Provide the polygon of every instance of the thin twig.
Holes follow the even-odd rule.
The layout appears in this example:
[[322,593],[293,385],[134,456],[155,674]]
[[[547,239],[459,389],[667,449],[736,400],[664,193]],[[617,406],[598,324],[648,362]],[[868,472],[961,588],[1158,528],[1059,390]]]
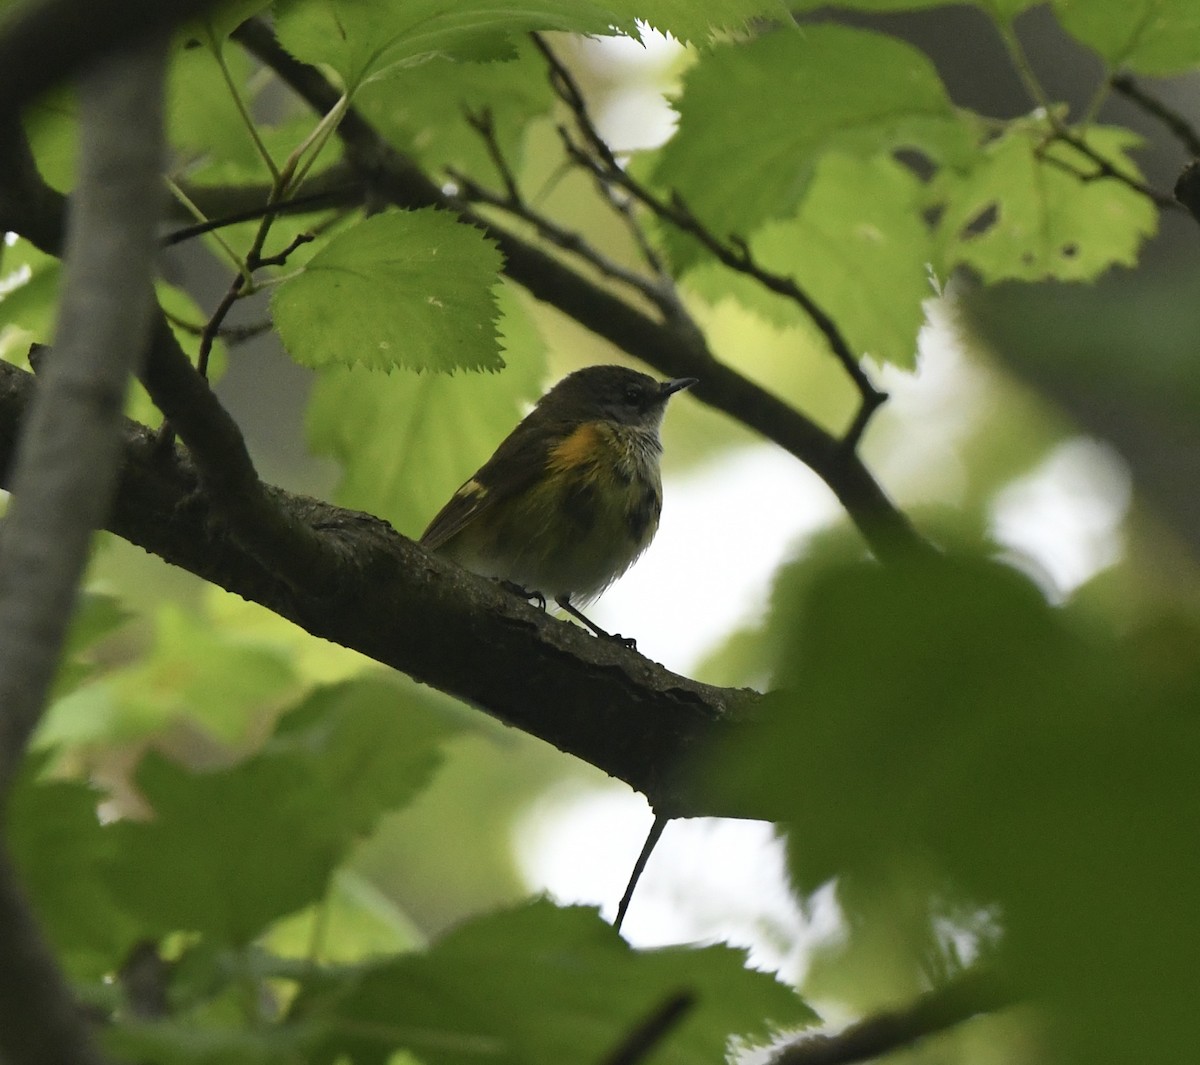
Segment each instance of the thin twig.
[[477,112],[466,109],[464,113],[467,123],[478,133],[493,164],[501,177],[509,201],[514,204],[523,202],[515,176],[505,157],[497,139],[493,115],[489,107]]
[[788,1044],[772,1056],[768,1065],[849,1065],[909,1047],[925,1038],[945,1031],[981,1013],[992,1012],[1013,1005],[1014,998],[991,973],[979,972],[961,977],[954,983],[926,994],[904,1009],[880,1013],[851,1025],[836,1034],[806,1035]]
[[586,146],[579,145],[563,126],[558,130],[568,156],[600,180],[620,187],[658,216],[694,238],[728,268],[752,278],[770,291],[798,305],[820,331],[860,394],[860,408],[850,429],[841,441],[843,449],[854,450],[872,415],[888,397],[874,386],[834,321],[792,277],[767,270],[758,264],[744,239],[733,235],[723,241],[702,223],[678,193],[673,193],[669,201],[663,200],[627,173],[596,129],[581,91],[570,72],[538,34],[532,34],[533,41],[548,63],[552,86],[573,115],[575,125]]
[[[270,331],[273,324],[268,318],[251,324],[236,326],[225,325],[218,331],[218,338],[231,347],[249,341]],[[190,335],[200,337],[205,329],[205,325],[189,321],[181,316],[164,311],[172,326]]]
[[295,235],[286,247],[276,254],[269,256],[257,256],[254,262],[254,268],[266,266],[281,266],[285,264],[292,253],[300,247],[315,240],[314,234],[310,232],[303,232]]
[[[196,370],[202,378],[207,379],[212,347],[223,329],[225,320],[235,303],[256,290],[252,274],[261,266],[282,265],[296,248],[313,240],[313,235],[306,233],[298,234],[279,254],[263,257],[262,250],[277,212],[268,210],[261,217],[256,235],[239,271],[235,274],[227,290],[201,331],[196,364]],[[163,453],[174,443],[175,431],[169,418],[164,419],[158,431],[158,447]],[[282,176],[273,187],[268,207],[283,194]]]
[[1130,75],[1115,75],[1110,80],[1111,87],[1145,112],[1163,124],[1183,145],[1194,158],[1200,158],[1200,136],[1195,127],[1174,110],[1139,86]]
[[[212,347],[228,313],[236,302],[242,295],[245,288],[244,275],[238,273],[201,331],[196,367],[201,377],[207,378],[209,360]],[[164,422],[162,429],[164,437],[171,433],[168,422]]]
[[458,187],[457,200],[466,203],[483,203],[501,210],[532,225],[543,239],[577,256],[605,276],[629,286],[644,296],[666,313],[674,313],[670,298],[660,285],[617,263],[601,253],[577,232],[559,226],[521,201],[491,192],[460,171],[452,168],[446,171]]
[[623,220],[635,244],[646,263],[663,282],[673,284],[673,280],[665,264],[647,236],[634,211],[635,200],[629,195],[619,196],[612,185],[597,178],[595,184],[598,190],[615,213]]
[[331,189],[259,205],[215,219],[207,219],[172,231],[162,239],[162,246],[172,246],[233,225],[287,213],[298,213],[308,210],[312,211],[342,207],[347,203],[361,204],[363,191],[361,183],[341,188]]
[[653,822],[634,865],[625,891],[619,903],[613,926],[616,931],[620,930],[637,886],[645,867],[663,832],[670,818],[656,811]]
[[[237,274],[206,325],[201,335],[196,368],[202,377],[206,377],[211,349],[227,315],[237,300],[254,292],[253,273],[262,266],[282,265],[296,248],[313,240],[313,235],[306,233],[298,234],[281,253],[266,257],[262,253],[268,234],[276,216],[275,211],[263,215],[250,249],[246,254],[243,271]],[[283,189],[279,186],[275,186],[282,195]]]
[[625,1037],[615,1050],[603,1059],[601,1065],[637,1065],[648,1057],[661,1043],[666,1036],[679,1025],[695,1004],[695,995],[691,991],[683,990],[672,995],[656,1008]]
[[[1083,138],[1056,122],[1052,131],[1042,148],[1040,156],[1047,162],[1067,170],[1084,182],[1107,179],[1115,180],[1147,198],[1161,209],[1180,209],[1181,205],[1168,195],[1158,191],[1139,179],[1122,171],[1088,144]],[[1095,168],[1092,172],[1081,171],[1071,166],[1068,162],[1046,154],[1046,150],[1057,141],[1066,144],[1081,154],[1093,164]]]
[[279,182],[280,172],[259,132],[255,122],[224,57],[224,39],[214,34],[211,24],[205,23],[205,29],[209,50],[218,65],[222,78],[238,112],[240,118],[257,152],[269,171],[274,182]]
[[664,281],[660,267],[658,281],[653,281],[617,263],[586,241],[580,233],[561,227],[529,205],[520,190],[519,183],[499,144],[491,111],[486,109],[480,112],[466,111],[466,121],[479,135],[491,160],[499,173],[505,192],[502,196],[488,190],[468,176],[451,167],[446,171],[458,186],[460,201],[485,203],[533,225],[543,239],[579,257],[605,276],[629,286],[656,305],[668,318],[677,318],[683,310],[672,288]]

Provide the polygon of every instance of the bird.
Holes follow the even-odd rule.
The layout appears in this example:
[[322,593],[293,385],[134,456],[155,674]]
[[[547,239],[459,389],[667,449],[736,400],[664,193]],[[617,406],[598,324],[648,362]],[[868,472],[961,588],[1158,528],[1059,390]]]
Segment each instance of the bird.
[[577,370],[556,383],[499,445],[481,469],[463,483],[430,522],[419,541],[426,548],[479,575],[497,579],[514,591],[544,607],[550,600],[597,634],[634,646],[633,641],[605,632],[581,611],[635,563],[657,533],[662,505],[660,428],[669,397],[698,383],[692,376],[662,381],[620,365],[597,365]]

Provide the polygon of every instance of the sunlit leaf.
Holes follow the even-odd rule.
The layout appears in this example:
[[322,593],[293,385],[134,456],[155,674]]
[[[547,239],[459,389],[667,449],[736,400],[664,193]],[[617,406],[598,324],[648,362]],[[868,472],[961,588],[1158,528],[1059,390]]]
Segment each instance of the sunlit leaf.
[[368,84],[356,95],[356,105],[391,143],[435,170],[452,164],[485,183],[497,183],[499,178],[482,136],[470,124],[467,117],[486,114],[508,167],[519,172],[524,138],[528,125],[535,117],[549,113],[554,102],[544,60],[526,44],[518,48],[518,57],[509,61],[469,62],[440,58],[400,71],[396,76]]
[[1053,10],[1067,31],[1097,51],[1111,69],[1124,68],[1145,74],[1161,76],[1180,73],[1200,65],[1200,8],[1190,0],[1053,0]]
[[[747,239],[766,221],[790,216],[802,202],[823,154],[835,150],[867,158],[902,147],[917,149],[934,159],[955,158],[969,149],[969,127],[953,107],[931,62],[915,48],[888,36],[833,25],[816,25],[770,33],[750,42],[721,46],[688,72],[676,107],[680,117],[677,132],[661,151],[652,177],[664,191],[678,193],[706,227],[722,240],[731,234]],[[699,246],[680,236],[671,243],[678,262],[688,265],[699,255]]]
[[110,670],[100,679],[66,694],[50,708],[35,739],[38,745],[73,744],[116,744],[153,735],[179,725],[200,730],[220,742],[235,743],[299,689],[284,655],[230,630],[213,627],[208,619],[168,602],[156,616],[154,643],[149,651],[122,668]]
[[[917,334],[924,319],[921,303],[932,295],[927,272],[932,253],[931,237],[918,212],[923,187],[911,173],[887,157],[867,161],[832,153],[821,160],[796,218],[766,223],[748,242],[758,264],[771,272],[791,277],[841,328],[855,356],[868,355],[909,369],[914,365]],[[755,280],[711,264],[688,272],[688,284],[714,302],[728,293],[777,325],[788,326],[808,319],[799,305],[766,290]]]
[[448,213],[432,210],[392,212],[371,217],[335,237],[301,269],[274,290],[270,307],[285,348],[300,363],[314,367],[360,365],[377,371],[401,366],[415,370],[497,369],[502,365],[496,332],[498,312],[493,292],[501,259],[494,246],[475,228],[455,221]]
[[[1112,265],[1133,265],[1142,243],[1157,230],[1157,207],[1142,193],[1115,179],[1098,175],[1096,163],[1070,144],[1047,142],[1047,132],[1035,123],[1017,126],[983,147],[977,161],[964,172],[944,171],[939,192],[946,206],[937,228],[944,271],[963,263],[975,269],[985,280],[1054,278],[1073,281],[1090,280]],[[1126,153],[1139,140],[1127,131],[1107,126],[1088,129],[1085,140],[1091,149],[1134,181],[1141,175]]]
[[[388,76],[439,54],[468,59],[495,59],[513,55],[513,45],[509,37],[533,30],[559,30],[578,33],[609,33],[618,17],[608,6],[583,0],[567,4],[557,0],[530,0],[517,4],[509,0],[469,0],[451,5],[439,0],[286,0],[278,5],[276,24],[280,40],[294,55],[309,62],[327,64],[337,72],[346,88],[353,90],[369,80]],[[626,28],[634,30],[634,18],[625,16]]]
[[351,91],[374,79],[391,76],[436,55],[464,59],[510,58],[520,37],[531,30],[598,35],[622,33],[637,37],[639,21],[684,41],[704,41],[715,31],[739,31],[753,18],[772,17],[785,22],[791,17],[782,0],[712,0],[700,6],[688,0],[599,0],[463,0],[451,5],[439,0],[286,0],[278,5],[277,25],[281,40],[290,51],[309,62],[329,64]]

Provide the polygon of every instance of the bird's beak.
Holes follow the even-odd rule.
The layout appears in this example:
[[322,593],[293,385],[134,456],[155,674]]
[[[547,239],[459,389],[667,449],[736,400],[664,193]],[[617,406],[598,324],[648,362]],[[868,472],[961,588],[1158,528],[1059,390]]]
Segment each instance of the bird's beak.
[[670,380],[662,383],[660,386],[660,398],[664,401],[670,396],[675,393],[689,388],[698,383],[698,379],[693,377],[685,377]]

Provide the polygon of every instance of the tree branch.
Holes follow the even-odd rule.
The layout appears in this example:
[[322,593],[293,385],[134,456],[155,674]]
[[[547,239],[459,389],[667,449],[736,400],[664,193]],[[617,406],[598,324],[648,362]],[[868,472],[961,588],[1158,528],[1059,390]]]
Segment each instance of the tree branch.
[[[658,321],[497,224],[458,207],[459,216],[483,229],[498,244],[505,258],[504,271],[536,297],[547,302],[630,355],[670,376],[695,376],[701,381],[691,393],[780,445],[810,467],[830,487],[877,556],[887,561],[930,549],[879,486],[855,452],[775,396],[716,359],[698,333],[671,321]],[[350,163],[368,183],[369,195],[406,208],[436,206],[454,210],[456,206],[417,165],[391,148],[368,122],[351,106],[337,129]],[[235,32],[234,38],[273,70],[319,113],[333,108],[340,95],[319,72],[284,52],[265,23],[251,18]]]
[[1045,162],[1061,167],[1083,182],[1099,180],[1114,180],[1145,197],[1162,210],[1178,210],[1181,205],[1172,197],[1160,192],[1134,176],[1123,171],[1089,145],[1085,138],[1057,122],[1046,141],[1045,148],[1058,141],[1068,145],[1093,164],[1094,170],[1089,172],[1079,170],[1066,161],[1058,159],[1043,152],[1041,156]]
[[1200,162],[1193,160],[1184,167],[1173,189],[1173,193],[1177,201],[1184,206],[1196,221],[1200,222]]
[[[282,508],[259,478],[239,427],[182,351],[162,312],[158,311],[148,360],[140,378],[152,400],[187,447],[191,463],[187,470],[209,501],[207,521],[221,523],[243,548],[285,582],[318,592],[337,586],[340,576],[337,558],[326,551],[318,534],[303,520]],[[186,496],[178,502],[185,507],[189,501]]]
[[56,325],[60,343],[43,377],[25,425],[12,478],[13,500],[0,533],[0,696],[0,794],[6,791],[38,719],[53,675],[94,529],[101,524],[114,488],[120,445],[120,413],[129,378],[144,348],[149,328],[156,244],[154,204],[160,201],[163,140],[162,89],[166,46],[158,46],[152,53],[100,65],[82,85],[80,180],[70,213],[63,296]]
[[[70,211],[63,291],[57,323],[58,347],[28,408],[8,480],[14,494],[0,534],[0,764],[0,795],[6,795],[43,708],[54,677],[95,528],[103,522],[115,490],[123,442],[121,409],[128,383],[149,333],[163,146],[163,95],[166,49],[164,41],[96,65],[80,83],[81,152],[79,180]],[[0,847],[0,928],[4,932],[5,956],[0,969],[0,1058],[12,1065],[101,1065],[101,1056],[21,892],[6,856]]]
[[[219,506],[207,492],[195,492],[195,475],[180,453],[164,462],[153,431],[126,420],[123,475],[105,527],[151,553],[287,618],[311,633],[355,650],[465,701],[596,766],[648,795],[657,808],[678,816],[719,812],[698,786],[679,779],[678,769],[688,753],[737,725],[763,698],[750,690],[716,688],[682,677],[611,641],[598,640],[579,627],[549,615],[495,584],[430,554],[377,518],[263,485],[264,495],[286,522],[310,528],[322,555],[321,568],[338,572],[340,581],[328,592],[282,580],[272,558],[261,560],[230,531]],[[9,485],[16,430],[34,391],[33,376],[9,363],[0,363],[0,488]]]
[[1177,138],[1185,149],[1195,158],[1200,157],[1200,136],[1195,127],[1174,110],[1139,86],[1132,76],[1125,74],[1113,76],[1110,80],[1111,87],[1149,115],[1161,122],[1168,131]]
[[[288,494],[260,483],[238,428],[187,359],[160,314],[142,379],[156,404],[172,422],[189,451],[163,453],[151,431],[126,423],[126,468],[108,528],[143,548],[216,584],[259,603],[318,635],[358,650],[585,759],[652,796],[658,809],[688,813],[703,808],[672,777],[685,749],[708,736],[743,703],[754,703],[754,694],[711,688],[664,671],[637,655],[556,620],[493,585],[431,556],[375,518]],[[7,469],[32,386],[29,374],[0,362],[0,465]]]

